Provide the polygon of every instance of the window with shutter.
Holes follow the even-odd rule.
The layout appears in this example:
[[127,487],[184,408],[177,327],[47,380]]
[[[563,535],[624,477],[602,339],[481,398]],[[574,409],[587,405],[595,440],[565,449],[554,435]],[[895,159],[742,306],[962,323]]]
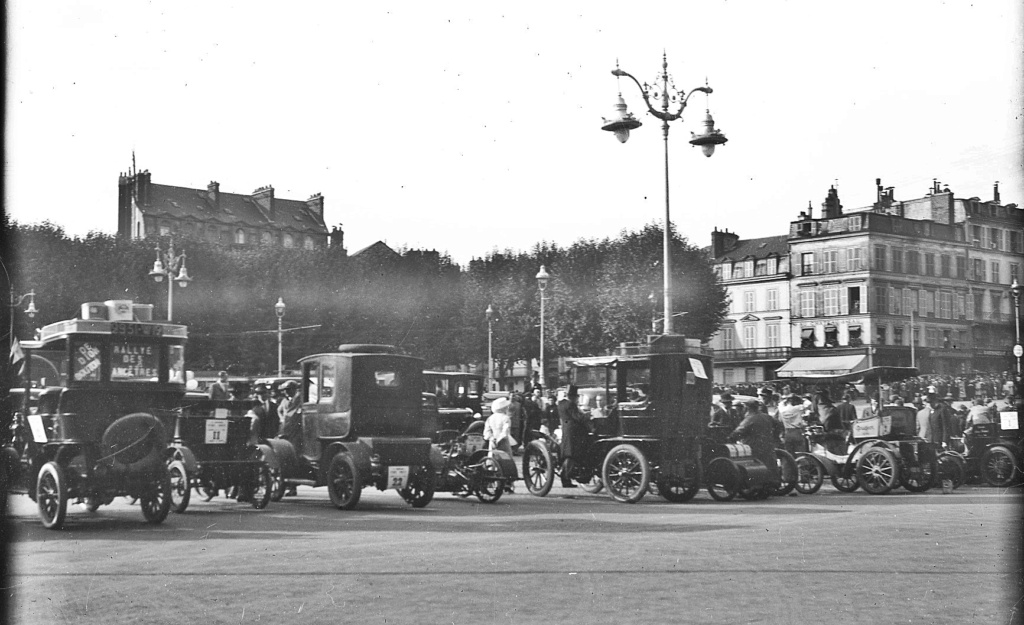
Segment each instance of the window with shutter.
[[848,292],[847,288],[839,287],[839,298],[840,314],[844,315],[849,314],[848,296]]
[[838,251],[837,256],[837,271],[841,273],[848,271],[848,256],[850,249]]
[[814,293],[814,307],[816,315],[821,314],[824,309],[823,294],[821,291],[816,290]]

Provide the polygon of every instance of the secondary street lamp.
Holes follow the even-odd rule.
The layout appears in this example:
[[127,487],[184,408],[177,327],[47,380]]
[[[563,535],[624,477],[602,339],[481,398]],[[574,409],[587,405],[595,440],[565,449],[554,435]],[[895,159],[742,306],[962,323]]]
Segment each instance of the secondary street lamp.
[[186,256],[184,252],[176,256],[172,239],[167,251],[163,253],[158,242],[156,249],[156,259],[153,268],[148,274],[158,283],[162,282],[165,276],[168,278],[168,288],[167,321],[173,321],[173,283],[177,282],[180,287],[185,288],[192,279],[188,274],[185,265]]
[[278,301],[274,306],[278,322],[277,336],[278,340],[278,348],[277,373],[278,377],[282,377],[283,368],[282,365],[282,322],[286,307],[281,296]]
[[[664,334],[673,334],[671,272],[669,186],[668,148],[669,122],[680,119],[690,97],[698,91],[710,94],[714,91],[708,86],[694,88],[688,92],[676,89],[667,72],[667,58],[664,53],[660,85],[641,84],[635,77],[617,67],[611,73],[617,77],[629,77],[638,87],[650,114],[662,121],[665,170],[665,220],[663,237],[664,253]],[[628,110],[620,92],[612,119],[604,119],[603,129],[614,133],[620,142],[625,143],[628,139],[630,131],[643,125]],[[701,147],[704,154],[709,157],[714,153],[715,147],[726,142],[726,137],[714,128],[714,121],[708,110],[705,121],[705,132],[699,136],[691,132],[690,144]],[[658,111],[652,103],[652,97],[655,101],[660,97],[662,110]],[[673,113],[669,111],[670,102],[678,104],[678,110]]]
[[10,291],[10,319],[8,352],[11,352],[15,338],[14,329],[14,321],[15,309],[19,307],[27,298],[30,302],[24,311],[31,319],[39,312],[34,303],[34,298],[35,294],[33,290],[26,294],[20,296],[16,296],[13,286]]
[[1013,297],[1014,301],[1015,335],[1015,344],[1013,349],[1013,353],[1016,359],[1016,379],[1017,383],[1016,394],[1019,400],[1021,396],[1022,368],[1022,356],[1024,356],[1024,346],[1021,345],[1020,320],[1020,297],[1021,291],[1020,286],[1015,278],[1011,285],[1010,291]]
[[546,271],[544,266],[542,265],[536,277],[540,293],[540,358],[539,362],[540,374],[540,384],[542,388],[546,388],[544,349],[544,314],[545,292],[550,275]]
[[494,379],[493,374],[492,337],[492,325],[494,312],[492,306],[489,304],[485,312],[488,325],[488,390],[493,390],[493,383]]

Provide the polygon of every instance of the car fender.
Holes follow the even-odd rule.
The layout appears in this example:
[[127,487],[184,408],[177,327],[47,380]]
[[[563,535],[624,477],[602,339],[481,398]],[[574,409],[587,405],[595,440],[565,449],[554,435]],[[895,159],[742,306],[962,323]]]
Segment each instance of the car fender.
[[515,481],[519,479],[518,471],[514,459],[504,451],[495,449],[496,450],[479,450],[471,455],[468,460],[468,464],[473,465],[480,463],[486,457],[490,455],[496,460],[505,478]]
[[172,460],[175,456],[179,456],[186,469],[186,471],[193,474],[198,472],[198,462],[193,452],[186,446],[168,448],[168,460]]
[[270,470],[281,470],[281,463],[273,449],[269,444],[262,443],[257,445],[257,450],[262,456],[263,460],[267,465]]
[[349,453],[353,460],[357,470],[363,475],[363,483],[367,484],[371,473],[370,450],[368,446],[360,441],[351,441],[347,442],[335,441],[325,447],[321,457],[320,468],[321,473],[325,473],[329,465],[332,458],[340,452],[345,452]]
[[825,475],[834,475],[837,469],[834,462],[830,459],[818,456],[812,453],[806,452],[798,452],[793,456],[797,459],[805,457],[809,458],[818,463],[818,464],[822,469]]

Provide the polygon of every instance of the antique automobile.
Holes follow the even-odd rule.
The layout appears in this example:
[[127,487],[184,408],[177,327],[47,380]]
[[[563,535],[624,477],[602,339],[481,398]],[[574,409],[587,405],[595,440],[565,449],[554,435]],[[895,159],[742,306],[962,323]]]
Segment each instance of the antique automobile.
[[942,460],[952,460],[959,466],[959,472],[952,465],[947,469],[954,481],[958,478],[968,480],[979,478],[989,485],[997,487],[1007,487],[1019,482],[1024,464],[1024,450],[1018,412],[1011,407],[995,414],[996,418],[990,423],[980,423],[970,426],[963,436],[961,449],[944,452],[940,457],[940,472]]
[[264,458],[270,447],[264,444],[259,444],[252,429],[252,400],[214,400],[201,393],[187,393],[176,419],[168,466],[171,478],[172,512],[183,513],[188,508],[193,488],[209,501],[220,492],[235,493],[239,501],[249,501],[255,509],[264,509],[270,501],[272,488],[271,471]]
[[[8,491],[26,493],[37,503],[39,516],[45,528],[58,529],[65,523],[69,503],[81,503],[92,512],[121,495],[138,499],[146,521],[159,524],[167,517],[171,502],[171,487],[166,458],[177,409],[185,392],[185,345],[188,333],[185,326],[151,321],[152,306],[138,305],[129,300],[114,300],[83,304],[80,317],[51,324],[41,328],[38,339],[21,343],[26,352],[24,406],[15,414],[2,451]],[[44,365],[49,374],[38,394],[28,388],[35,377],[31,369]],[[37,405],[33,407],[26,401],[35,394]]]
[[474,374],[454,372],[424,371],[424,409],[435,411],[439,430],[448,430],[463,431],[474,419],[474,414],[479,414],[481,409],[482,377]]
[[293,423],[284,422],[278,438],[269,439],[264,457],[275,477],[272,498],[279,501],[285,488],[296,485],[327,486],[332,503],[339,509],[352,509],[357,506],[363,487],[373,486],[381,490],[395,489],[413,507],[425,507],[434,496],[436,472],[442,468],[431,463],[431,437],[424,434],[437,428],[424,422],[422,359],[399,354],[395,347],[384,345],[341,345],[336,351],[311,355],[301,359],[302,376],[300,389],[302,406]]
[[750,446],[730,439],[732,428],[709,424],[702,439],[702,464],[703,484],[712,498],[718,501],[730,501],[738,495],[745,500],[766,499],[771,496],[783,496],[793,491],[798,484],[798,467],[795,459],[788,451],[778,448],[774,450],[777,480],[772,477],[766,464],[756,458]]
[[[675,335],[651,336],[647,344],[620,346],[618,355],[574,359],[572,363],[574,380],[587,380],[587,387],[601,382],[611,400],[603,416],[592,420],[594,428],[575,463],[575,473],[569,477],[591,490],[599,490],[598,479],[616,501],[631,503],[639,501],[654,484],[661,497],[673,502],[684,502],[692,498],[703,484],[701,452],[711,403],[710,357],[704,353],[698,341]],[[561,460],[556,440],[542,435],[526,446],[523,459],[523,473],[527,488],[532,494],[544,495],[549,492]],[[729,485],[737,490],[757,490],[769,483],[768,471],[743,471],[744,481]],[[736,464],[735,460],[726,459],[724,463]]]
[[451,430],[440,430],[436,438],[440,441],[434,446],[435,466],[440,466],[436,478],[435,492],[450,492],[460,497],[466,497],[472,494],[485,503],[496,503],[504,492],[512,492],[514,482],[518,477],[514,460],[504,451],[486,449],[481,428],[471,425],[463,431]]
[[854,421],[852,425],[853,446],[845,447],[845,453],[830,453],[823,444],[824,432],[819,424],[805,429],[805,435],[810,445],[811,452],[797,454],[798,480],[797,491],[806,494],[816,492],[823,482],[825,476],[829,476],[834,487],[843,492],[854,492],[858,487],[871,494],[886,494],[899,485],[912,492],[923,492],[935,485],[940,478],[939,465],[942,446],[916,438],[916,417],[912,407],[887,405],[882,407],[879,415]]

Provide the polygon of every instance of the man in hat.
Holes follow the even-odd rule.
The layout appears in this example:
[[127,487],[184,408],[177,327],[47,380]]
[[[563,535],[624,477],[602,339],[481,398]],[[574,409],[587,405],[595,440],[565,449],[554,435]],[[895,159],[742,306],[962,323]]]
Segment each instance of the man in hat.
[[762,411],[762,406],[757,400],[751,400],[744,403],[745,413],[744,418],[730,435],[730,440],[739,440],[750,446],[753,456],[765,465],[771,478],[771,482],[777,486],[779,484],[778,463],[775,453],[776,444],[777,440],[774,433],[774,424],[771,418]]
[[733,397],[730,393],[726,392],[721,395],[719,404],[712,404],[712,412],[710,426],[734,428],[740,421],[732,405]]
[[278,405],[270,398],[269,387],[265,384],[256,384],[255,391],[258,403],[252,410],[253,415],[256,419],[253,426],[258,436],[262,441],[276,436],[280,425],[278,413]]
[[231,399],[231,392],[228,380],[228,374],[225,370],[218,373],[218,380],[213,383],[209,389],[209,398],[216,400],[227,400]]
[[588,429],[586,424],[587,418],[580,410],[577,404],[578,398],[578,388],[574,385],[570,385],[566,397],[557,403],[557,407],[562,433],[561,450],[564,461],[561,478],[563,487],[568,488],[574,487],[571,478],[576,461],[583,456],[586,450]]
[[838,410],[832,402],[827,389],[821,389],[818,393],[819,418],[825,432],[824,442],[827,450],[834,454],[844,454],[847,450],[847,431],[844,427]]

